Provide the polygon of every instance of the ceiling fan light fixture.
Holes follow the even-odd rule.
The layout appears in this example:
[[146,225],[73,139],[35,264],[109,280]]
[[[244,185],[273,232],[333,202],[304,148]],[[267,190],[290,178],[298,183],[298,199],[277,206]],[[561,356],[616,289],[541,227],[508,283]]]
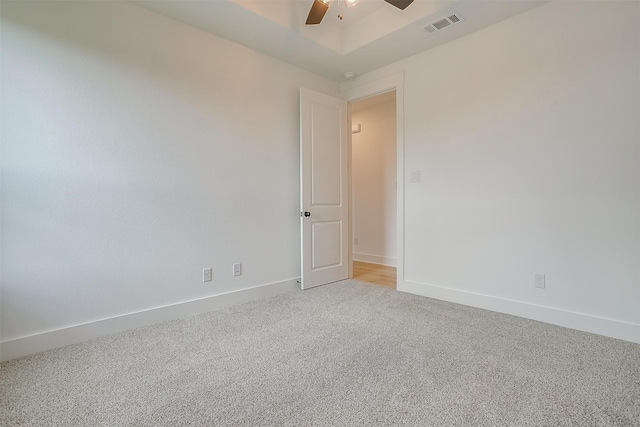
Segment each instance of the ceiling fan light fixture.
[[[342,20],[343,18],[341,12],[342,8],[348,8],[356,5],[359,0],[313,0],[313,3],[305,24],[308,25],[315,25],[320,23],[330,6],[337,5],[338,13],[338,19]],[[415,0],[383,0],[399,9],[403,10],[411,4]]]

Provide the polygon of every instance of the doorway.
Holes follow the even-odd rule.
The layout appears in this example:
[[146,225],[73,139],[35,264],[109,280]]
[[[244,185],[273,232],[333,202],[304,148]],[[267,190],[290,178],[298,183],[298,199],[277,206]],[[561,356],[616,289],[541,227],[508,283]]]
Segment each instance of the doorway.
[[[404,264],[404,183],[405,177],[404,154],[404,76],[401,72],[366,83],[344,88],[339,98],[302,88],[300,92],[301,198],[300,214],[301,220],[301,288],[305,289],[340,280],[353,276],[353,246],[351,192],[351,136],[349,124],[348,104],[395,90],[396,156],[396,260],[396,290],[406,291]],[[324,211],[329,206],[340,213],[339,217],[329,218]],[[328,167],[323,163],[313,167],[314,159],[324,162],[330,160],[335,167]],[[335,271],[335,277],[324,276]],[[332,227],[333,233],[328,232],[327,227]]]
[[392,90],[352,102],[350,106],[352,131],[351,140],[351,222],[352,237],[351,247],[353,278],[360,281],[396,288],[397,242],[397,163],[396,90]]

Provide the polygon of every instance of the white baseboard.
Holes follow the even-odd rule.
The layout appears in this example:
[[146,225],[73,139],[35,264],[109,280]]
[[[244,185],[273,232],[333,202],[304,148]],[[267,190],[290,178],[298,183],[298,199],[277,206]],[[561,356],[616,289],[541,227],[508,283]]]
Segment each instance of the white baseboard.
[[155,308],[50,331],[5,341],[0,343],[0,362],[72,344],[78,343],[103,336],[165,321],[199,314],[214,310],[280,294],[301,288],[296,278],[285,281],[267,284],[217,295]]
[[574,312],[517,301],[436,286],[406,281],[397,283],[397,290],[404,292],[446,301],[480,308],[539,321],[578,330],[602,335],[636,343],[640,343],[640,324],[636,324],[587,314]]
[[380,256],[376,255],[360,253],[355,253],[354,251],[352,258],[356,261],[360,261],[364,262],[377,264],[394,267],[396,266],[396,258]]

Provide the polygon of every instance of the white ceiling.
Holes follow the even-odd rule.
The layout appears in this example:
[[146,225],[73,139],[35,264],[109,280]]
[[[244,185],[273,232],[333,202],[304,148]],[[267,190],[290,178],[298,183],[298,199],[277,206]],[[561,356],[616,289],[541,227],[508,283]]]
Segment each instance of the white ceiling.
[[[540,5],[546,1],[528,0],[416,0],[403,11],[396,8],[382,0],[360,0],[355,7],[341,9],[342,21],[337,18],[339,8],[335,5],[330,7],[322,23],[315,26],[304,26],[305,19],[314,0],[132,0],[138,5],[263,53],[337,81],[343,81],[345,72],[353,72],[357,76],[404,58],[463,36]],[[430,35],[422,27],[453,13],[462,15],[463,21]]]

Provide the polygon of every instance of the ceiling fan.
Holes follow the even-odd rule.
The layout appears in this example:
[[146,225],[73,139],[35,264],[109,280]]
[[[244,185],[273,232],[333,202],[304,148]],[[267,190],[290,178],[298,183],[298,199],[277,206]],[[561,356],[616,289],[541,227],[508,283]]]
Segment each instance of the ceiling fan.
[[[319,24],[322,20],[328,9],[332,0],[315,0],[310,10],[309,14],[305,23],[307,25],[312,25]],[[402,10],[409,6],[414,0],[383,0],[386,2]],[[347,3],[354,4],[356,0],[347,0]]]

